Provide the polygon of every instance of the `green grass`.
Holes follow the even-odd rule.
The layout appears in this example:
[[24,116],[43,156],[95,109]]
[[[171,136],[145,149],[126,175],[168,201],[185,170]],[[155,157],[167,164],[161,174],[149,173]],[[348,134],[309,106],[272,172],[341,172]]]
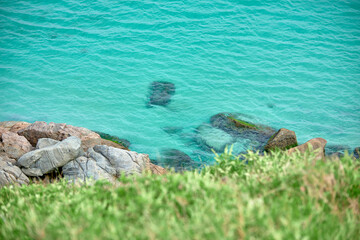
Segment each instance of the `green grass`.
[[313,161],[314,154],[285,156],[279,152],[261,157],[249,152],[245,161],[240,161],[226,150],[222,155],[216,157],[217,165],[205,168],[200,172],[171,173],[165,176],[145,176],[119,179],[118,187],[103,182],[81,187],[67,184],[63,182],[45,185],[37,184],[21,187],[5,187],[0,190],[0,239],[357,239],[360,235],[360,164],[347,155],[339,161]]

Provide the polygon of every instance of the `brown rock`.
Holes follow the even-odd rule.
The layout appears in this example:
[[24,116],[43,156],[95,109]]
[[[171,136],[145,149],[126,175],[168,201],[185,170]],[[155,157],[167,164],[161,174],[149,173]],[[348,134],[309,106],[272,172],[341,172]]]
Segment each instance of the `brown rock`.
[[17,132],[26,128],[30,125],[31,125],[31,123],[23,122],[17,122],[17,123],[13,125],[10,129],[11,133],[12,132],[18,133]]
[[0,140],[2,140],[1,135],[2,137],[2,134],[9,131],[8,129],[1,127],[0,128]]
[[152,174],[161,175],[163,175],[167,173],[166,169],[160,166],[150,163],[150,170]]
[[30,123],[21,121],[3,121],[5,122],[0,122],[0,128],[4,128],[8,131],[15,132],[15,133],[19,131],[20,130],[24,129],[30,125]]
[[25,137],[19,135],[13,132],[7,131],[2,131],[1,135],[0,150],[6,153],[6,155],[10,158],[17,159],[19,158],[26,153],[32,150],[32,147]]
[[273,150],[277,149],[284,150],[297,146],[297,140],[295,132],[284,128],[282,128],[272,136],[271,137],[266,144],[264,149],[267,151]]
[[58,124],[51,122],[48,124],[45,122],[38,121],[19,131],[18,133],[28,139],[30,143],[34,146],[36,146],[38,139],[43,138],[49,138],[61,141],[65,139],[70,136],[75,136],[81,139],[82,141],[92,139],[101,138],[98,134],[85,128],[81,127],[76,127],[71,125],[67,125],[64,123],[58,123]]
[[311,150],[317,150],[318,152],[316,154],[315,158],[316,160],[325,159],[325,147],[327,143],[327,142],[325,139],[321,138],[314,138],[303,144],[296,147],[292,148],[288,150],[288,153],[291,154],[298,151],[301,153],[304,153]]
[[109,140],[104,139],[100,138],[95,138],[97,139],[90,139],[82,141],[82,147],[85,153],[89,148],[96,146],[94,145],[104,145],[121,149],[128,150],[130,150],[129,149],[120,144],[118,144]]

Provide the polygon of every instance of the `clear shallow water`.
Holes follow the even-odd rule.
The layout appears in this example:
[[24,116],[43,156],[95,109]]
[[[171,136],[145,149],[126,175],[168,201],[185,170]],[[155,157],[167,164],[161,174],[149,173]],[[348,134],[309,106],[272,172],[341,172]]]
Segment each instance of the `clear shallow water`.
[[[132,150],[148,153],[155,159],[164,148],[177,148],[197,159],[197,146],[186,137],[194,132],[195,128],[215,114],[221,112],[239,112],[254,116],[262,123],[277,128],[284,127],[295,131],[300,143],[315,137],[323,137],[331,144],[345,144],[353,148],[360,145],[360,1],[354,1],[114,1],[0,1],[0,121],[12,120],[65,122],[71,124],[109,133],[130,140]],[[176,84],[176,93],[167,107],[146,108],[149,87],[152,81],[168,81]],[[161,129],[165,127],[183,127],[183,134],[169,134]]]

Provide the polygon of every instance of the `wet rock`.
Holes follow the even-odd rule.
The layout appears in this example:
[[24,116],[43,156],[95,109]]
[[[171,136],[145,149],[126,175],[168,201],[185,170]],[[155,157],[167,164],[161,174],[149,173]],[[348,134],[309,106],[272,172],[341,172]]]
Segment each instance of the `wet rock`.
[[292,148],[288,150],[288,154],[292,154],[298,151],[301,153],[304,153],[311,150],[313,151],[316,150],[318,151],[315,157],[316,161],[317,160],[325,159],[325,147],[327,143],[327,142],[325,139],[321,138],[314,138],[303,144],[296,147]]
[[18,164],[26,169],[22,170],[31,176],[42,176],[42,175],[53,171],[58,168],[63,166],[70,161],[75,159],[82,153],[81,148],[81,140],[74,136],[72,136],[54,145],[38,149],[27,153],[18,159]]
[[166,105],[170,103],[172,95],[176,94],[175,93],[175,86],[173,83],[169,82],[156,82],[152,82],[152,83],[150,87],[150,97],[149,99],[148,106],[155,105],[165,106]]
[[203,124],[197,128],[197,136],[196,138],[197,142],[203,149],[208,150],[214,149],[217,152],[222,152],[226,146],[232,144],[234,140],[232,136],[229,134],[225,132],[220,129],[209,126],[210,125]]
[[244,115],[228,113],[220,113],[215,115],[210,118],[210,122],[212,126],[220,129],[231,134],[241,133],[242,132],[246,129],[250,129],[257,130],[258,128],[256,125],[248,121],[241,120],[240,117],[249,117],[245,115]]
[[[105,133],[97,131],[93,131],[100,135],[101,138],[107,140],[111,141],[115,143],[123,145],[126,148],[124,149],[128,149],[131,144],[130,141],[127,140],[122,138]],[[96,144],[99,145],[108,145],[106,144]],[[110,146],[109,144],[108,146]]]
[[282,128],[277,132],[271,136],[264,148],[267,151],[275,150],[277,149],[284,150],[289,149],[298,145],[296,136],[295,132],[284,128]]
[[199,163],[195,162],[192,158],[185,153],[179,150],[175,149],[166,149],[162,151],[161,156],[161,160],[160,160],[166,167],[173,168],[178,172],[181,171],[194,169],[198,167],[199,167]]
[[36,149],[39,149],[55,145],[56,144],[60,142],[57,140],[56,140],[49,138],[42,138],[38,140],[36,147]]
[[38,121],[19,131],[18,134],[23,136],[34,146],[36,146],[37,142],[40,138],[49,138],[61,141],[71,136],[75,136],[83,141],[88,139],[101,138],[98,134],[85,128],[81,127],[76,127],[71,125],[67,125],[64,123],[55,123],[51,122],[48,124],[45,122]]
[[353,156],[357,159],[359,159],[360,151],[360,147],[358,147],[354,149]]
[[3,161],[0,157],[0,187],[13,184],[19,185],[28,184],[29,180],[27,176],[21,171],[19,167],[16,166],[9,162]]
[[258,149],[259,143],[260,142],[253,141],[249,139],[245,138],[238,138],[234,144],[233,145],[233,149],[232,153],[235,155],[244,154],[246,154],[248,150],[255,151]]
[[5,152],[8,157],[13,159],[17,159],[19,158],[26,153],[32,150],[32,146],[31,145],[26,138],[17,134],[13,132],[8,131],[3,128],[0,131],[0,151],[1,151]]
[[[104,179],[109,181],[115,183],[116,179],[123,174],[127,176],[134,174],[140,175],[147,170],[151,171],[151,164],[148,155],[102,145],[97,145],[92,148],[89,148],[86,154],[66,164],[62,169],[65,178],[69,180],[76,181],[85,182],[86,180],[91,178],[95,180]],[[160,166],[157,170],[161,171]],[[153,172],[157,171],[153,168]]]

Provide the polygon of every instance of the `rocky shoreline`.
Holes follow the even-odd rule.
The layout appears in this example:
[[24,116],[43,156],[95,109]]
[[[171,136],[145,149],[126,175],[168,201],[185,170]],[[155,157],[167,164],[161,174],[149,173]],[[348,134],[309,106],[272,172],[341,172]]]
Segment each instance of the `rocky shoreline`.
[[[146,173],[161,175],[167,173],[166,169],[151,162],[148,155],[128,150],[130,144],[127,140],[99,132],[95,132],[85,128],[59,123],[36,122],[32,123],[16,121],[0,122],[0,187],[11,184],[29,184],[31,180],[47,179],[64,178],[69,182],[82,183],[92,180],[105,179],[112,183],[116,183],[118,177],[122,175],[140,175]],[[226,146],[233,144],[236,154],[242,153],[252,146],[252,150],[256,150],[260,152],[269,152],[277,149],[292,154],[297,152],[304,153],[310,150],[316,150],[316,160],[325,159],[325,149],[327,142],[324,138],[314,138],[303,144],[298,145],[295,132],[282,128],[277,131],[270,127],[243,120],[243,115],[227,113],[219,113],[210,118],[210,124],[204,123],[197,128],[197,133],[195,140],[200,147],[207,151],[215,150],[217,152],[222,152]],[[174,168],[181,171],[202,166],[187,155],[176,149],[170,149],[164,152],[166,166]],[[357,147],[353,154],[355,158],[359,158],[359,150]],[[333,152],[331,157],[340,157],[342,152]],[[245,144],[247,149],[242,149]]]
[[0,122],[0,186],[12,184],[28,184],[31,179],[40,179],[46,177],[53,176],[54,172],[58,173],[56,177],[64,178],[69,181],[82,183],[91,179],[95,180],[104,179],[114,183],[120,175],[143,174],[147,172],[154,174],[162,174],[167,173],[165,169],[151,163],[148,155],[131,151],[119,141],[113,141],[101,138],[99,134],[88,129],[71,125],[41,122],[30,123],[24,122],[9,121],[5,122]]

